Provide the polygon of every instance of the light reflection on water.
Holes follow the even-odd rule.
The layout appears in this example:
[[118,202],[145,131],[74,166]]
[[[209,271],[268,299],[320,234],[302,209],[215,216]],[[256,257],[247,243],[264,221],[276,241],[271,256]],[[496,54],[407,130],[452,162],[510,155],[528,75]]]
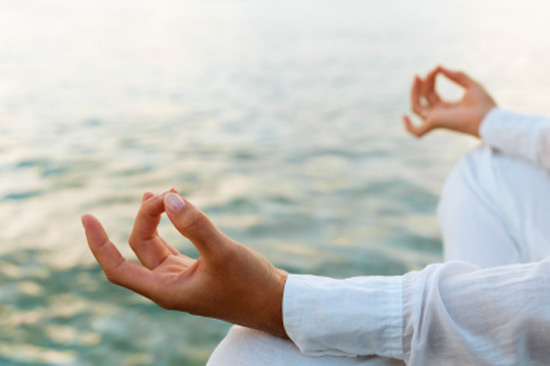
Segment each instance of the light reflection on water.
[[[550,92],[549,46],[544,38],[549,32],[544,2],[530,1],[520,7],[509,1],[412,2],[316,1],[188,1],[132,2],[124,0],[81,3],[59,0],[0,3],[0,192],[0,363],[4,365],[42,364],[93,365],[201,365],[228,328],[224,323],[163,310],[105,281],[85,244],[78,216],[86,211],[98,215],[127,255],[131,253],[124,245],[143,191],[159,192],[172,185],[207,212],[226,233],[267,255],[277,265],[296,273],[313,273],[340,277],[363,274],[399,274],[442,258],[435,214],[438,194],[447,172],[473,141],[441,132],[418,142],[403,134],[398,117],[408,109],[408,84],[415,72],[423,72],[438,62],[470,71],[486,84],[503,106],[548,114],[547,99]],[[160,230],[185,253],[197,255],[164,221]],[[442,85],[447,95],[458,95],[447,85]]]

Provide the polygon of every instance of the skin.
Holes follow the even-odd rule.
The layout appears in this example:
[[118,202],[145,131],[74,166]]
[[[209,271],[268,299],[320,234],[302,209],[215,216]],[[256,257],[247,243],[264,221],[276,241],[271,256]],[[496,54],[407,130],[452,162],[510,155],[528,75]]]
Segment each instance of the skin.
[[[288,274],[272,265],[265,257],[228,237],[215,227],[208,217],[187,200],[180,197],[173,188],[161,194],[145,193],[128,243],[141,263],[125,259],[111,241],[99,220],[90,214],[82,215],[82,221],[90,249],[105,273],[108,280],[149,298],[163,308],[182,311],[197,315],[215,318],[267,332],[282,337],[287,337],[283,323],[282,308],[284,287]],[[496,104],[481,85],[463,73],[437,67],[423,80],[415,76],[411,93],[412,111],[423,120],[422,125],[414,126],[408,116],[403,117],[406,130],[420,138],[434,129],[442,128],[479,137],[479,128],[484,117]],[[196,247],[200,255],[197,260],[180,253],[160,236],[157,229],[161,216],[164,212],[168,216],[175,228]],[[455,102],[442,101],[435,89],[435,80],[438,74],[442,74],[466,90],[462,100]]]
[[[403,120],[406,130],[416,137],[422,137],[435,129],[442,128],[479,137],[479,128],[484,118],[490,110],[497,106],[493,99],[481,84],[462,72],[452,71],[440,66],[438,66],[428,73],[425,79],[415,76],[411,91],[411,107],[414,114],[421,118],[422,122],[418,127],[413,124],[409,116],[403,116]],[[453,102],[442,100],[435,89],[436,77],[441,74],[464,89],[464,95],[461,100]]]
[[[192,314],[220,319],[233,323],[265,331],[286,338],[282,315],[282,302],[284,286],[288,274],[272,265],[264,256],[229,238],[214,226],[207,216],[172,190],[157,196],[151,193],[145,193],[128,242],[142,264],[125,259],[110,240],[98,219],[88,214],[81,216],[90,249],[104,271],[108,280],[113,283],[125,287],[150,299],[163,308],[184,311]],[[158,234],[157,227],[164,211],[179,232],[188,239],[199,250],[200,258],[194,259],[181,254]],[[185,204],[179,211],[175,211],[169,202],[175,199]]]

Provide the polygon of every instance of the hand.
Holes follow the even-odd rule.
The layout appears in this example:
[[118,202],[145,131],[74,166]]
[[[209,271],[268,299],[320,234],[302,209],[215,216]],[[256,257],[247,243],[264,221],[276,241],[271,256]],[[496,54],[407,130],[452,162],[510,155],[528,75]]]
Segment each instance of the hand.
[[[413,112],[424,121],[420,126],[413,125],[409,117],[403,116],[405,128],[416,137],[421,137],[434,129],[443,128],[479,137],[479,130],[481,123],[486,115],[496,104],[483,86],[462,72],[451,71],[439,66],[430,72],[424,81],[417,76],[415,77],[411,92],[411,104]],[[435,90],[435,77],[440,73],[466,90],[462,100],[455,102],[443,101]]]
[[[212,224],[206,215],[182,198],[173,189],[158,196],[148,193],[144,195],[129,242],[141,263],[126,260],[109,239],[101,224],[94,216],[87,214],[82,217],[89,247],[110,281],[145,296],[164,308],[184,311],[197,315],[216,318],[286,337],[282,317],[282,302],[284,286],[288,274],[276,268],[263,256],[226,236]],[[200,253],[200,258],[195,260],[180,253],[159,236],[156,228],[164,211],[179,232],[190,240]]]

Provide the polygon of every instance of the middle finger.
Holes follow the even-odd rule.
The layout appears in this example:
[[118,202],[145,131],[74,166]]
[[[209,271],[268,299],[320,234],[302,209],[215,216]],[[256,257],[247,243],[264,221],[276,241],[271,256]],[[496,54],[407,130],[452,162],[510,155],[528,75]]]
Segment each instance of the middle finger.
[[435,90],[435,85],[436,77],[440,69],[436,68],[430,72],[427,76],[425,81],[422,86],[422,95],[427,101],[430,105],[434,105],[440,102],[440,99]]
[[144,201],[136,217],[133,229],[129,241],[130,246],[145,267],[152,269],[159,265],[168,255],[172,254],[172,251],[167,248],[162,239],[157,233],[157,229],[161,216],[164,211],[163,196],[159,195],[148,199]]
[[421,102],[421,92],[423,81],[417,76],[415,76],[411,90],[411,96],[410,94],[411,102],[411,108],[414,113],[423,119],[424,117],[423,113],[425,108]]

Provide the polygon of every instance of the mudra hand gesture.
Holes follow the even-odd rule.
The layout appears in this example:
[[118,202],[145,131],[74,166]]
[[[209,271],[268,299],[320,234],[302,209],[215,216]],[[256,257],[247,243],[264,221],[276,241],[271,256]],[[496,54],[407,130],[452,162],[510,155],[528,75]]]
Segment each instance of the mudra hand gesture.
[[[185,311],[193,314],[215,318],[269,332],[276,335],[285,336],[282,315],[282,299],[287,273],[274,267],[265,257],[226,236],[212,224],[206,215],[180,196],[173,189],[158,196],[145,192],[129,241],[141,264],[125,259],[110,240],[98,219],[88,213],[82,217],[89,246],[110,281],[145,296],[164,308]],[[193,259],[180,253],[158,234],[157,227],[164,211],[179,232],[190,240],[200,253],[200,258]]]
[[[229,238],[213,225],[207,216],[172,189],[157,196],[151,193],[145,193],[128,243],[142,264],[125,259],[110,240],[98,219],[88,214],[82,217],[89,246],[110,281],[145,296],[164,308],[185,311],[192,314],[216,318],[285,337],[282,313],[282,306],[284,287],[288,274],[276,268],[262,255]],[[464,74],[437,67],[423,80],[415,78],[411,94],[412,110],[424,120],[419,127],[414,126],[408,116],[404,116],[405,127],[414,135],[420,137],[436,128],[445,128],[477,136],[481,122],[485,116],[496,104],[482,86]],[[198,249],[201,258],[194,259],[181,254],[158,234],[157,228],[163,213],[167,215],[176,229]],[[435,78],[440,73],[466,89],[464,97],[458,102],[443,102],[435,90]]]
[[[423,120],[419,126],[415,126],[407,115],[403,117],[405,127],[409,132],[417,137],[421,137],[433,130],[439,128],[443,128],[479,137],[479,128],[485,116],[496,104],[483,86],[462,72],[451,71],[445,68],[438,66],[430,72],[424,80],[416,76],[414,80],[411,92],[411,103],[412,111]],[[451,102],[442,100],[435,89],[435,81],[438,74],[442,74],[452,81],[465,89],[465,93],[461,101]]]

